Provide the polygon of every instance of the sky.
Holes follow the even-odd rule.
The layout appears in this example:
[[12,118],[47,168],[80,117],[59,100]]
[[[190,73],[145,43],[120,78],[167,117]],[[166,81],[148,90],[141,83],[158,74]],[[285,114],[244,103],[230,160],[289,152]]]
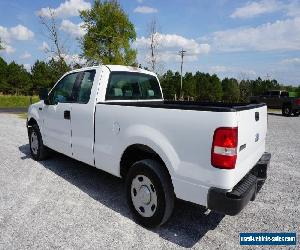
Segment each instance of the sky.
[[[276,79],[283,84],[300,85],[300,0],[260,0],[256,1],[246,0],[175,0],[169,1],[147,0],[120,0],[120,4],[136,27],[137,38],[133,45],[138,51],[138,62],[147,67],[147,58],[149,54],[149,23],[154,19],[158,24],[158,48],[159,66],[162,71],[170,69],[174,71],[180,71],[180,57],[177,52],[182,48],[187,51],[184,61],[183,72],[202,72],[215,73],[220,77],[234,77],[240,79],[254,79],[259,76],[264,79]],[[85,62],[80,56],[81,52],[79,42],[86,31],[81,27],[82,21],[79,16],[79,10],[90,9],[94,1],[86,0],[33,0],[29,1],[1,0],[0,5],[0,38],[5,48],[0,52],[0,56],[9,62],[13,60],[21,64],[29,70],[36,60],[47,60],[50,55],[46,51],[50,49],[52,45],[45,33],[39,20],[39,15],[47,18],[49,14],[49,8],[53,9],[57,18],[58,27],[66,48],[65,59],[69,62]]]

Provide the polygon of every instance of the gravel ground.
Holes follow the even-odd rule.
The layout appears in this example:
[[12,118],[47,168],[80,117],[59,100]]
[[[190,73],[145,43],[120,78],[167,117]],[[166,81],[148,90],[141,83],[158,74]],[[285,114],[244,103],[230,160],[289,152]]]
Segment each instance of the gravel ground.
[[239,232],[298,232],[300,227],[300,118],[292,117],[283,117],[275,113],[269,115],[269,127],[267,141],[267,150],[273,154],[268,179],[255,201],[250,203],[240,214],[234,217],[224,216],[214,213],[205,214],[205,209],[196,205],[181,201],[177,201],[174,213],[170,221],[159,229],[148,230],[136,224],[133,220],[125,201],[123,183],[117,178],[98,170],[59,154],[44,162],[35,162],[30,158],[25,125],[25,121],[12,114],[0,114],[0,249],[48,249],[52,248],[83,249],[109,249],[116,248],[123,249],[136,248],[158,249],[165,248],[226,249],[237,249],[242,248],[239,244]]

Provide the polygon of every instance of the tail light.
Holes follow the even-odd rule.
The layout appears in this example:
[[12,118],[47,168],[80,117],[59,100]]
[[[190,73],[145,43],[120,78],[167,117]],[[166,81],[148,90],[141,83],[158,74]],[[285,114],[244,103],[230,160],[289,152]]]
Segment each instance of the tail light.
[[211,163],[214,167],[222,169],[234,169],[235,167],[237,156],[238,134],[238,128],[236,127],[230,128],[232,127],[220,127],[215,130],[213,140],[211,152]]
[[298,105],[300,105],[300,98],[298,99],[296,99],[295,103]]

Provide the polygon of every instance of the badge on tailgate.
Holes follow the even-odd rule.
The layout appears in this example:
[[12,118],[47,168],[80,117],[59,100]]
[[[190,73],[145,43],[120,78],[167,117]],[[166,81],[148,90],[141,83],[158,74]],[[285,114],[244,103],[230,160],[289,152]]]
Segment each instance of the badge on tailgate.
[[255,141],[256,143],[259,139],[259,133],[256,133],[255,137]]

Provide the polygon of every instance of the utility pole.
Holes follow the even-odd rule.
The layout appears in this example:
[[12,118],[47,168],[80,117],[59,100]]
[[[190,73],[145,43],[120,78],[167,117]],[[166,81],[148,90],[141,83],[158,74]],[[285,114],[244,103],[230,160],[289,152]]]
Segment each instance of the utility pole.
[[187,51],[186,51],[182,49],[177,53],[181,56],[181,83],[180,94],[180,98],[184,97],[183,96],[182,88],[183,86],[183,78],[182,74],[183,66],[183,58],[184,56]]

